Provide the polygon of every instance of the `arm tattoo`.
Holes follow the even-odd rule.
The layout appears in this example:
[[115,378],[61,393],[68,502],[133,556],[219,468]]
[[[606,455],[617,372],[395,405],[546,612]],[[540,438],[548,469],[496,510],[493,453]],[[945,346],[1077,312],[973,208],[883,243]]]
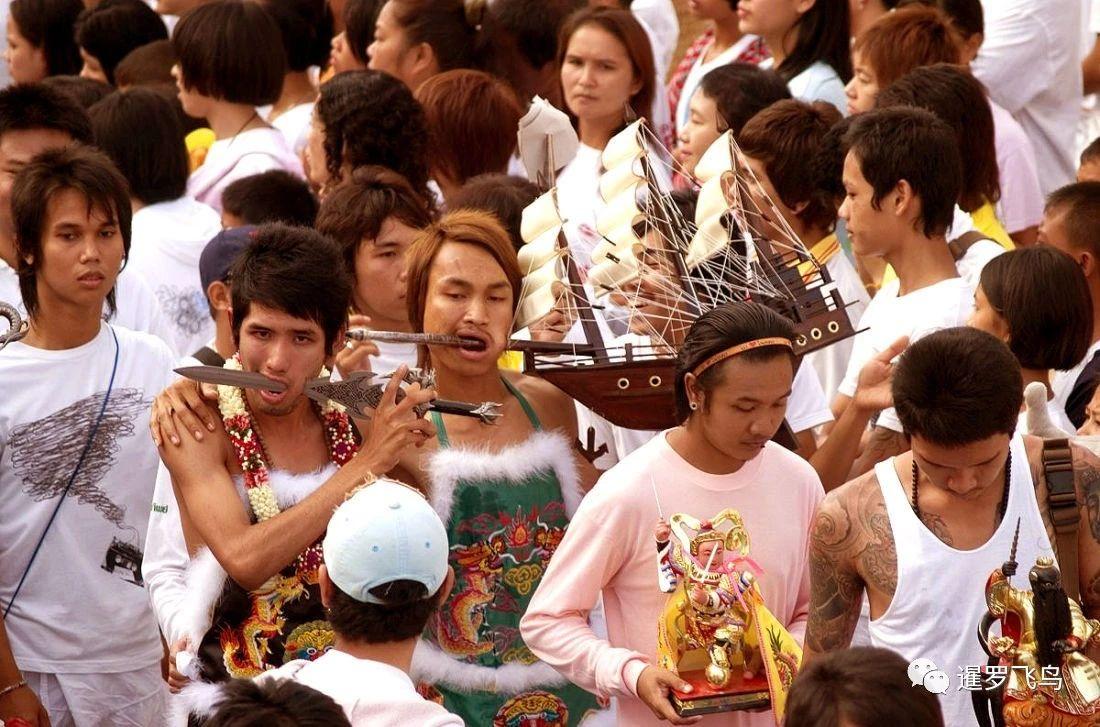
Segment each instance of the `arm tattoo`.
[[1082,598],[1082,607],[1085,614],[1094,618],[1100,617],[1100,572],[1092,578],[1088,586],[1082,590],[1081,594]]
[[847,647],[858,616],[862,586],[851,564],[845,561],[852,555],[847,552],[853,524],[843,506],[837,503],[829,504],[826,500],[816,516],[810,543],[811,601],[806,634],[806,646],[820,653]]
[[865,448],[858,458],[853,468],[855,474],[862,474],[871,470],[874,465],[900,453],[907,451],[909,447],[903,435],[885,427],[875,426],[872,430]]
[[860,555],[861,572],[867,583],[881,592],[892,597],[896,589],[897,581],[897,563],[895,545],[885,504],[875,487],[869,497],[865,497],[860,503],[860,514],[864,521],[863,527],[866,543]]
[[1089,529],[1094,541],[1100,544],[1100,460],[1090,451],[1080,447],[1075,447],[1073,454],[1073,471],[1079,498],[1083,501],[1087,511]]

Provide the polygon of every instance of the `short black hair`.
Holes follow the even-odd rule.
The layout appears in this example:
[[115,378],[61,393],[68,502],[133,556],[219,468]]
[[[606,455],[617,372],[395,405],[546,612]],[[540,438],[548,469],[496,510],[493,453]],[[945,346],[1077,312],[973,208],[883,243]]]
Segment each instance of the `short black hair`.
[[900,181],[905,180],[920,200],[919,229],[928,237],[944,234],[953,219],[954,209],[962,188],[962,162],[955,134],[951,127],[927,110],[908,107],[894,107],[866,112],[857,116],[845,134],[845,145],[858,161],[861,172],[873,189],[872,205],[877,209],[885,196],[893,190]]
[[1001,193],[993,116],[984,86],[966,69],[956,64],[939,63],[916,68],[881,90],[876,99],[876,108],[908,106],[926,109],[948,124],[955,133],[962,162],[963,184],[958,203],[963,210],[974,212],[985,203],[994,204],[999,201]]
[[942,712],[937,696],[924,689],[911,687],[908,677],[908,662],[895,652],[883,648],[857,647],[821,655],[799,672],[791,687],[787,702],[785,724],[800,727],[840,727],[843,723],[855,727],[944,727]]
[[269,12],[257,3],[246,0],[218,0],[198,6],[184,15],[176,26],[172,39],[185,87],[207,97],[234,103],[260,106],[273,103],[280,95],[287,66],[287,61],[279,26]]
[[1100,181],[1085,181],[1066,185],[1052,192],[1047,198],[1045,210],[1048,214],[1061,214],[1063,218],[1063,227],[1070,243],[1076,248],[1089,251],[1100,261]]
[[350,303],[352,285],[335,244],[312,229],[273,223],[257,228],[249,245],[237,258],[231,270],[232,327],[235,340],[239,341],[241,325],[249,313],[251,304],[256,303],[318,324],[324,333],[326,349],[334,352],[339,331],[345,324]]
[[75,31],[77,43],[84,51],[98,60],[109,82],[114,84],[114,72],[117,65],[129,52],[148,43],[166,39],[168,35],[166,27],[159,15],[142,0],[103,0],[82,13],[77,22]]
[[82,61],[73,31],[74,25],[84,8],[82,0],[12,0],[9,11],[21,34],[29,44],[44,51],[48,76],[78,74],[82,66]]
[[521,227],[523,210],[540,195],[539,187],[525,178],[503,174],[482,174],[468,180],[455,194],[449,205],[449,209],[472,209],[485,211],[494,214],[507,231],[517,252],[522,244]]
[[40,82],[47,87],[61,91],[69,96],[85,109],[89,109],[96,103],[112,93],[115,89],[110,85],[101,81],[76,75],[63,75],[61,76],[51,76],[44,79]]
[[[128,257],[131,238],[131,204],[125,179],[105,154],[88,146],[72,144],[65,147],[46,151],[36,156],[16,175],[11,192],[11,203],[20,293],[29,316],[33,317],[38,310],[37,271],[42,264],[42,244],[48,220],[50,202],[59,192],[70,189],[78,191],[88,200],[89,210],[98,209],[116,223],[123,240],[124,258]],[[113,288],[107,295],[108,312],[115,313],[115,292]]]
[[[734,302],[721,305],[706,312],[695,321],[688,332],[677,356],[675,388],[676,419],[682,423],[690,416],[685,377],[709,357],[736,345],[763,338],[786,338],[793,343],[795,339],[793,324],[786,318],[761,303],[751,302]],[[777,346],[765,346],[741,354],[739,359],[753,361],[764,361],[779,356],[786,356],[794,363],[792,348]],[[722,366],[716,365],[707,369],[698,377],[697,384],[703,391],[709,392],[722,382]]]
[[1023,381],[1019,363],[1007,346],[994,336],[974,328],[958,327],[939,330],[911,344],[902,355],[895,368],[892,389],[894,407],[905,434],[910,437],[917,437],[939,446],[960,447],[1000,434],[1014,434],[1023,401]]
[[828,130],[822,139],[818,153],[808,166],[808,171],[819,189],[834,196],[838,201],[844,199],[845,193],[842,177],[847,148],[845,138],[852,122],[856,117],[849,116],[841,119]]
[[427,588],[421,583],[409,580],[402,580],[380,585],[370,590],[371,594],[386,601],[385,605],[358,601],[334,585],[331,600],[326,613],[334,632],[349,641],[371,644],[403,641],[417,636],[422,633],[439,604],[439,599],[428,593]]
[[330,40],[333,35],[333,18],[327,0],[266,0],[263,5],[276,21],[281,33],[289,72],[305,72],[312,66],[324,66],[330,52]]
[[283,222],[290,225],[310,227],[314,224],[318,209],[318,203],[307,183],[300,177],[279,168],[235,180],[223,190],[222,205],[224,211],[240,219],[244,224],[259,225],[271,222]]
[[355,167],[373,165],[388,167],[405,177],[417,193],[427,199],[432,198],[428,191],[429,167],[427,159],[427,128],[423,109],[403,82],[383,72],[370,70],[342,72],[324,84],[314,110],[325,129],[324,147],[328,170],[333,179],[339,180],[344,166]]
[[39,83],[15,84],[0,90],[0,138],[9,131],[50,130],[65,133],[75,141],[87,144],[93,144],[93,134],[88,114],[73,97],[61,91]]
[[344,11],[345,34],[348,47],[353,56],[365,67],[370,61],[366,51],[368,46],[372,43],[377,17],[386,0],[347,0]]
[[93,106],[90,111],[97,146],[108,154],[129,182],[131,195],[145,205],[178,199],[185,194],[189,170],[189,159],[184,137],[185,132],[175,107],[163,94],[146,87],[137,87],[124,91],[117,91]]
[[1081,153],[1079,160],[1079,164],[1082,165],[1100,160],[1100,136],[1090,142]]
[[776,102],[792,98],[785,80],[772,70],[761,69],[757,65],[737,62],[719,67],[705,74],[699,86],[705,96],[714,101],[720,122],[720,131],[731,130],[735,138],[747,122],[759,112]]
[[1091,297],[1084,272],[1074,259],[1058,249],[1043,244],[1008,251],[990,260],[981,271],[980,285],[990,305],[1006,323],[1009,331],[1009,347],[1023,369],[1054,370],[1066,371],[1073,368],[1084,358],[1092,341],[1093,317]]
[[352,727],[342,708],[329,696],[295,680],[286,678],[271,678],[258,681],[247,679],[232,679],[222,685],[213,714],[203,723],[204,727]]

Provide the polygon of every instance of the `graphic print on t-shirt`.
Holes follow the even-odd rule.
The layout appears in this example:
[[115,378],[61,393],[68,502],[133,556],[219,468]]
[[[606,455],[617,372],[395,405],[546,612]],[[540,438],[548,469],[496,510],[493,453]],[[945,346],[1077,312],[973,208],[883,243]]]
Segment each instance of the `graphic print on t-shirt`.
[[207,303],[201,291],[194,289],[184,289],[167,285],[161,285],[156,289],[156,294],[165,315],[175,328],[188,336],[197,335],[208,323],[210,316]]
[[[82,504],[90,504],[109,522],[125,533],[123,537],[113,537],[111,543],[105,543],[104,571],[113,572],[119,567],[129,582],[141,586],[140,568],[142,557],[139,532],[125,522],[126,508],[113,502],[98,485],[115,464],[120,449],[119,440],[134,435],[136,419],[148,409],[152,401],[144,398],[142,389],[131,388],[112,390],[101,421],[68,494]],[[58,498],[64,490],[88,442],[88,438],[103,406],[105,392],[101,391],[40,419],[13,429],[9,442],[14,470],[23,483],[22,492],[37,502]]]

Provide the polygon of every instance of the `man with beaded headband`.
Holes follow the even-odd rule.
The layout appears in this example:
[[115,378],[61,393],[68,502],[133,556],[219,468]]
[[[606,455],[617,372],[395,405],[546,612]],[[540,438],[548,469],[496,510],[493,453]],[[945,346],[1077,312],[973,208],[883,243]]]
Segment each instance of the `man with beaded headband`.
[[[809,605],[808,528],[815,507],[825,494],[811,465],[770,440],[784,419],[794,376],[793,331],[790,321],[759,303],[730,303],[706,312],[694,322],[677,356],[676,409],[682,425],[659,434],[608,470],[582,502],[521,623],[521,633],[532,651],[570,680],[603,696],[618,696],[619,723],[630,727],[695,722],[677,715],[670,701],[671,690],[687,692],[690,685],[659,662],[659,625],[668,601],[653,542],[669,539],[672,527],[653,529],[662,517],[680,522],[672,513],[690,513],[696,523],[707,517],[717,524],[727,508],[735,509],[752,541],[750,556],[760,566],[756,586],[778,623],[800,641]],[[701,725],[775,725],[773,715],[741,712],[702,717]],[[585,618],[601,593],[607,618],[608,639],[595,634]],[[698,553],[719,562],[713,540],[699,544]],[[704,592],[691,600],[715,602]],[[742,547],[731,540],[729,549],[741,553]]]
[[336,405],[317,406],[303,394],[306,382],[324,374],[342,340],[351,288],[335,245],[311,230],[270,224],[259,228],[231,272],[232,321],[238,352],[225,366],[265,375],[287,386],[283,392],[220,386],[216,405],[201,402],[193,384],[183,383],[163,396],[158,406],[180,424],[198,415],[210,431],[182,437],[159,437],[161,456],[171,476],[184,535],[193,560],[187,578],[190,602],[181,606],[176,633],[165,635],[173,643],[173,684],[178,687],[182,674],[207,680],[253,676],[294,659],[320,656],[333,641],[319,596],[317,570],[321,562],[320,542],[333,509],[372,473],[390,470],[405,447],[422,443],[433,431],[430,424],[414,415],[411,408],[434,397],[433,392],[412,385],[401,404],[395,404],[398,377],[394,377],[360,447],[347,415]]
[[[1063,575],[1076,571],[1085,616],[1100,614],[1100,509],[1088,505],[1100,500],[1100,459],[1072,444],[1058,475],[1067,481],[1046,479],[1057,467],[1044,468],[1043,440],[1015,432],[1023,397],[1020,367],[1006,345],[989,334],[968,327],[937,331],[911,345],[896,365],[893,381],[893,402],[911,450],[876,465],[874,469],[830,493],[816,513],[810,544],[812,591],[804,657],[848,647],[865,596],[870,608],[870,634],[874,645],[892,649],[907,659],[929,659],[954,679],[962,670],[987,663],[974,631],[986,611],[984,588],[988,574],[999,568],[1019,522],[1019,563],[1058,555]],[[951,689],[941,699],[947,725],[976,724],[969,692]],[[1050,512],[1048,490],[1064,486],[1078,504],[1058,514]],[[1055,522],[1078,519],[1075,539],[1056,535]]]

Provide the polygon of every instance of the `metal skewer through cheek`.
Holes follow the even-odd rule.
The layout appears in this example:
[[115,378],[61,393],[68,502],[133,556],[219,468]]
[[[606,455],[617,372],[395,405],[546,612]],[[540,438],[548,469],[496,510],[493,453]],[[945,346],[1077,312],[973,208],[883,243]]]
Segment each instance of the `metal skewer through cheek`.
[[486,346],[485,342],[475,338],[443,334],[382,331],[359,328],[347,329],[345,336],[348,340],[361,341],[378,341],[398,343],[411,343],[428,345],[449,346],[473,350],[484,350]]

